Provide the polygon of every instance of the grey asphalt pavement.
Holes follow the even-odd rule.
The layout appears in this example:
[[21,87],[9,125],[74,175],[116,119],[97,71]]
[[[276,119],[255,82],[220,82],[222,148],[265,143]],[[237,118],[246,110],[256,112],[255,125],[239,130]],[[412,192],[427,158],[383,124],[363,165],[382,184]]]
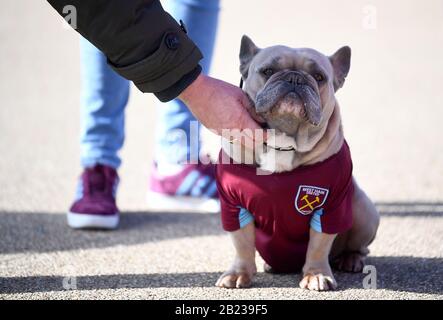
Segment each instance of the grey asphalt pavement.
[[[122,179],[118,200],[122,215],[120,228],[114,232],[70,230],[66,225],[65,213],[73,197],[79,166],[79,90],[80,84],[78,34],[63,27],[62,22],[45,1],[3,0],[0,15],[0,200],[0,299],[443,299],[443,293],[443,116],[441,84],[443,80],[443,3],[437,0],[419,1],[386,1],[336,0],[296,1],[292,0],[258,1],[223,1],[212,75],[233,83],[239,80],[237,60],[239,42],[242,34],[249,34],[259,46],[278,44],[313,47],[329,53],[348,43],[354,51],[351,73],[338,96],[343,113],[345,134],[351,147],[357,180],[376,203],[382,217],[378,235],[372,246],[368,264],[375,267],[377,289],[364,289],[365,274],[335,273],[340,288],[335,292],[319,293],[298,289],[300,274],[272,275],[263,273],[262,260],[257,256],[259,271],[253,288],[245,290],[226,290],[213,287],[217,278],[231,262],[233,250],[216,214],[157,212],[151,210],[145,198],[152,154],[155,101],[150,95],[144,95],[133,89],[127,112],[127,138],[122,154],[123,164],[119,172]],[[215,136],[206,135],[207,149],[216,153],[217,145]],[[368,15],[375,12],[376,24],[368,24]]]

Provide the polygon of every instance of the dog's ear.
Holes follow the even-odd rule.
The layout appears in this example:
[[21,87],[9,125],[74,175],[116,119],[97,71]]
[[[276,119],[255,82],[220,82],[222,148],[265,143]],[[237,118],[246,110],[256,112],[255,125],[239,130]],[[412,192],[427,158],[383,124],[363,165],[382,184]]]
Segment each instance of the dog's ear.
[[248,77],[248,71],[250,63],[253,58],[258,52],[260,50],[253,42],[248,36],[244,35],[242,36],[239,56],[240,62],[240,72],[244,80]]
[[350,69],[351,51],[350,47],[344,46],[331,56],[330,59],[332,66],[334,70],[334,83],[333,81],[335,92],[342,87],[345,81],[346,76],[347,76]]

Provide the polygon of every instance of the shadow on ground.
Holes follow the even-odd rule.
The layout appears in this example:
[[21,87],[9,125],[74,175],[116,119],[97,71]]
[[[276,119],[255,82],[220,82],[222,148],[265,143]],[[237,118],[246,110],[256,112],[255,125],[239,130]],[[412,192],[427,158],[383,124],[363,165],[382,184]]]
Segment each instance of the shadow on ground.
[[198,236],[224,234],[217,214],[133,212],[122,213],[119,228],[114,231],[102,231],[94,230],[82,231],[70,229],[66,224],[66,214],[0,212],[0,253],[35,252],[48,252],[81,249],[110,247],[116,245],[130,245],[162,240]]
[[[196,273],[146,274],[128,274],[81,276],[75,278],[65,278],[61,276],[0,277],[0,294],[30,293],[56,291],[65,291],[66,285],[76,284],[76,290],[125,289],[154,288],[174,288],[213,287],[220,273],[213,273],[202,272]],[[377,289],[432,294],[443,294],[443,271],[441,267],[443,259],[437,258],[395,257],[371,257],[367,263],[375,266],[377,271]],[[286,274],[285,275],[258,273],[254,284],[254,288],[297,288],[300,278],[300,274]],[[366,274],[349,274],[335,272],[336,277],[339,284],[339,290],[354,289],[363,289],[363,280]]]
[[[175,213],[129,212],[122,214],[119,229],[115,231],[75,231],[67,227],[65,214],[5,212],[0,212],[0,253],[37,252],[48,252],[81,249],[110,247],[116,245],[129,245],[161,240],[210,235],[217,235],[224,234],[221,225],[219,215],[215,214]],[[443,203],[380,203],[376,205],[383,216],[428,217],[443,217]]]
[[[208,215],[191,213],[169,213],[131,212],[122,214],[120,228],[114,232],[94,231],[77,231],[69,229],[66,225],[65,214],[0,212],[0,253],[33,252],[46,252],[77,249],[109,247],[115,245],[128,245],[160,240],[210,235],[218,235],[223,233],[217,214]],[[377,285],[379,289],[421,293],[443,294],[443,258],[426,258],[402,256],[390,257],[373,257],[369,256],[367,263],[376,267],[377,273]],[[220,273],[194,273],[152,274],[125,274],[80,276],[76,278],[77,290],[88,290],[126,288],[167,288],[212,287]],[[62,276],[31,276],[27,277],[0,277],[0,293],[6,294],[57,291],[64,291]],[[417,217],[443,217],[443,203],[379,203],[377,206],[382,216]],[[275,287],[285,288],[297,287],[301,275],[277,275],[258,273],[255,283],[255,288],[264,288]],[[361,289],[365,274],[357,274],[335,273],[341,290],[352,289]]]

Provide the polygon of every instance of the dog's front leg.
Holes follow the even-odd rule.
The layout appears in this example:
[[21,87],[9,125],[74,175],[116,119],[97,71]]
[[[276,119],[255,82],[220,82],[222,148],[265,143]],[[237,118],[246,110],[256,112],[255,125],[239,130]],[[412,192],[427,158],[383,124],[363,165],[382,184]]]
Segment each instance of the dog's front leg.
[[334,278],[329,262],[329,254],[336,235],[332,235],[318,232],[311,228],[305,264],[303,268],[303,278],[299,286],[306,289],[320,291],[333,290],[338,286]]
[[234,261],[229,270],[222,274],[216,283],[216,286],[227,288],[246,288],[251,286],[253,277],[257,271],[255,261],[255,224],[252,222],[236,231],[230,233],[236,251],[236,255]]

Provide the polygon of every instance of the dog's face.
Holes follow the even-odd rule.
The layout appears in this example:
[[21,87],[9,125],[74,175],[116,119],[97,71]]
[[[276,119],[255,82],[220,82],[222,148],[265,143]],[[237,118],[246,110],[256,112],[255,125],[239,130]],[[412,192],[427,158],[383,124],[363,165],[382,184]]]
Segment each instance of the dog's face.
[[240,55],[240,70],[244,83],[244,89],[255,104],[252,116],[257,120],[265,124],[270,128],[275,129],[295,138],[300,147],[300,151],[308,152],[324,130],[336,104],[335,93],[343,84],[349,70],[351,53],[349,47],[343,47],[330,57],[326,56],[315,50],[307,48],[296,49],[283,46],[276,46],[260,49],[246,36],[242,37]]

